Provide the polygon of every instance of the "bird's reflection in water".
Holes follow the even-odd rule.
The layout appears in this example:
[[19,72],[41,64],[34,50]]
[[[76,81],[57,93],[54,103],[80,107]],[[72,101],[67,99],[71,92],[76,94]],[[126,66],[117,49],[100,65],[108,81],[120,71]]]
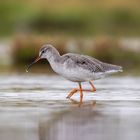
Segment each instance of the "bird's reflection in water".
[[[91,133],[90,126],[89,124],[93,124],[94,121],[100,116],[102,116],[98,110],[96,110],[96,101],[92,100],[88,101],[83,101],[82,105],[79,101],[72,99],[70,99],[71,103],[71,107],[67,110],[63,112],[56,114],[53,115],[52,117],[53,117],[52,121],[43,121],[39,123],[39,135],[40,139],[45,140],[63,140],[67,139],[68,140],[72,139],[74,140],[78,140],[82,139],[82,137]],[[88,130],[85,130],[85,134],[81,133],[85,128]],[[79,136],[77,138],[77,136],[79,132]],[[80,109],[79,107],[80,105]]]

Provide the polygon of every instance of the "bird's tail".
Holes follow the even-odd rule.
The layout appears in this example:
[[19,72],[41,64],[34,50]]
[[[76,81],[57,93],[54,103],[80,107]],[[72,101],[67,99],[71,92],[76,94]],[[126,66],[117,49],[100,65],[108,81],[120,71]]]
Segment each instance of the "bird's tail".
[[110,73],[123,72],[123,70],[122,66],[113,65],[111,64],[106,64],[106,62],[104,66],[106,73]]

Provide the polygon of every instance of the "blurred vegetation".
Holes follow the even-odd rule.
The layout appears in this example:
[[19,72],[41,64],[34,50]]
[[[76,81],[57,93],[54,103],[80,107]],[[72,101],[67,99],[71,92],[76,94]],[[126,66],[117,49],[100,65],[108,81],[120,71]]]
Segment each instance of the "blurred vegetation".
[[124,37],[138,37],[139,39],[140,33],[140,7],[139,9],[140,1],[138,0],[93,0],[95,1],[87,0],[73,0],[69,1],[61,0],[52,0],[54,1],[46,0],[29,0],[31,1],[23,0],[5,0],[0,2],[0,38],[7,37],[12,40],[13,44],[12,48],[13,64],[17,66],[22,65],[26,65],[34,60],[34,58],[38,55],[38,51],[41,45],[45,43],[51,43],[63,54],[70,51],[69,43],[72,44],[74,43],[70,40],[75,40],[75,50],[71,51],[89,55],[106,62],[121,65],[127,69],[131,68],[132,69],[136,67],[136,65],[139,70],[140,55],[140,51],[136,52],[128,49],[124,49],[119,42],[119,38]]
[[[65,38],[60,39],[58,38],[54,38],[52,39],[48,37],[49,38],[40,36],[35,37],[28,35],[24,36],[23,34],[23,36],[17,35],[19,36],[15,37],[12,48],[13,52],[12,50],[13,61],[15,65],[25,65],[25,64],[27,65],[28,63],[33,61],[38,55],[40,47],[45,43],[49,43],[50,41],[50,43],[55,45],[55,47],[59,50],[60,54],[62,54],[66,53],[65,43],[68,41],[63,39]],[[53,42],[51,41],[54,40]]]
[[40,1],[40,2],[33,0],[29,2],[21,0],[22,1],[13,0],[10,1],[6,0],[0,2],[0,15],[1,19],[0,26],[0,35],[5,36],[10,35],[17,32],[29,32],[33,34],[49,34],[53,33],[58,34],[79,35],[88,36],[101,34],[120,35],[127,35],[127,36],[131,35],[135,36],[136,35],[140,35],[140,14],[139,1],[135,0],[130,0],[118,1],[114,0],[111,3],[111,0],[97,1],[92,1],[88,0],[88,1],[79,0],[68,2],[62,0],[54,1]]
[[[114,39],[116,38],[106,37],[102,37],[92,40],[92,39],[78,40],[75,41],[75,49],[71,51],[71,52],[76,53],[74,52],[78,53],[92,56],[104,62],[106,62],[114,64],[123,66],[125,71],[130,70],[128,69],[133,70],[135,69],[140,70],[140,51],[135,51],[123,48],[120,43],[119,40]],[[38,55],[38,53],[40,46],[44,44],[44,42],[48,42],[52,44],[57,48],[61,55],[65,53],[70,52],[71,49],[72,48],[68,47],[70,42],[72,41],[68,41],[65,37],[65,40],[64,37],[58,39],[57,37],[52,39],[51,38],[33,37],[28,36],[28,37],[19,37],[15,39],[15,43],[13,46],[13,51],[14,65],[17,66],[26,65],[30,63],[35,60],[35,59]],[[46,61],[42,61],[38,63],[38,66],[45,63],[48,64],[48,62]],[[87,44],[88,45],[83,45],[83,44]],[[52,42],[51,40],[53,40],[53,44]]]

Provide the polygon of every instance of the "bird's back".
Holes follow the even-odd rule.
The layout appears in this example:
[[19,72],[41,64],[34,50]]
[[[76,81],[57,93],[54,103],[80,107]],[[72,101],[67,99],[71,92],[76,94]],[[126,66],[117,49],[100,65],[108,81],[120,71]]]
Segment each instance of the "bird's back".
[[[94,58],[89,56],[76,54],[70,53],[61,56],[61,62],[64,66],[66,72],[68,69],[68,72],[71,77],[74,76],[78,78],[79,77],[82,79],[90,80],[94,80],[99,79],[109,74],[117,72],[122,71],[122,67],[110,64],[105,63],[98,60]],[[72,72],[72,76],[71,74]]]
[[103,62],[100,61],[94,58],[89,56],[84,56],[94,62],[98,65],[100,65],[101,69],[105,72],[107,73],[111,72],[109,73],[114,72],[122,72],[123,71],[121,66],[119,66],[107,63]]
[[97,73],[100,72],[105,72],[114,71],[119,72],[119,71],[121,72],[122,71],[122,67],[120,66],[110,64],[102,62],[94,58],[89,56],[76,54],[69,53],[62,56],[62,61],[63,63],[67,62],[65,63],[71,63],[68,65],[75,66],[73,67],[77,66],[82,67],[82,68],[87,70],[87,69],[92,71],[93,72]]

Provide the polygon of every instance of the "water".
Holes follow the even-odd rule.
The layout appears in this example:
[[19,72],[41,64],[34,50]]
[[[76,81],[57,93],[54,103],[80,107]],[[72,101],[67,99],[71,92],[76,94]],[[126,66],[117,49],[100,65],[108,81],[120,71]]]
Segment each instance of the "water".
[[[0,140],[67,140],[92,140],[90,139],[99,140],[139,140],[140,138],[140,87],[139,85],[140,81],[140,77],[111,77],[94,82],[97,89],[96,93],[89,93],[91,92],[84,93],[84,100],[83,105],[79,108],[79,93],[75,94],[71,100],[66,99],[67,95],[71,89],[77,86],[77,84],[68,81],[58,76],[37,75],[33,75],[27,74],[25,75],[11,74],[7,75],[0,75],[0,82]],[[83,88],[89,88],[88,83],[83,83]]]

